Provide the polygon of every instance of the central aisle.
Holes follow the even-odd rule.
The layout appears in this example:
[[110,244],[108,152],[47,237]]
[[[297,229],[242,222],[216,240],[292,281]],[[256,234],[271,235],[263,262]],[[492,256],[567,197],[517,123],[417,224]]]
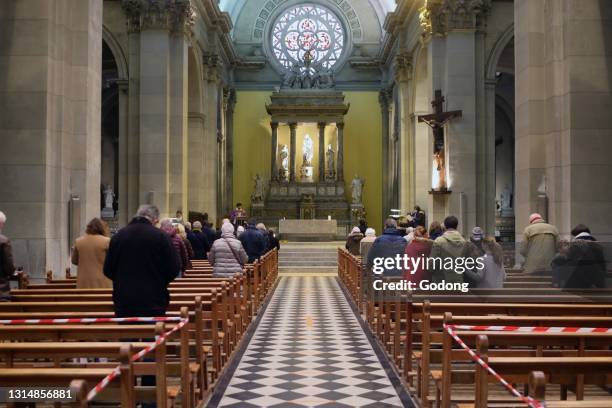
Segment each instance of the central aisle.
[[252,407],[348,407],[397,407],[412,406],[410,402],[403,404],[334,277],[309,276],[305,277],[282,277],[267,309],[218,406],[247,408]]

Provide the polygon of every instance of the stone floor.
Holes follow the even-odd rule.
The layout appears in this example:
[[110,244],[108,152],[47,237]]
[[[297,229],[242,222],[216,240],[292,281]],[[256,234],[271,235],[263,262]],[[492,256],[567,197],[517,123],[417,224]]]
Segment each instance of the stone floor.
[[338,408],[361,407],[413,407],[412,402],[389,367],[385,359],[379,361],[380,352],[376,352],[334,277],[314,276],[282,277],[276,290],[225,391],[219,389],[217,398],[213,395],[209,407],[229,407],[244,408],[267,407],[334,407]]

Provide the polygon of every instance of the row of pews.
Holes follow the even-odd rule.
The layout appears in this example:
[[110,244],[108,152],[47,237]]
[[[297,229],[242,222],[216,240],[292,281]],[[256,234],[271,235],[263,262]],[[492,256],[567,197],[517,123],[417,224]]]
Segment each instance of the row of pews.
[[[20,289],[12,289],[10,302],[0,303],[0,385],[20,387],[70,387],[75,406],[88,406],[89,402],[135,407],[137,403],[156,403],[160,408],[176,406],[187,408],[198,406],[209,397],[259,310],[271,294],[277,279],[278,253],[273,249],[255,263],[247,265],[242,272],[231,278],[212,277],[212,268],[207,261],[193,261],[193,268],[169,285],[171,297],[166,319],[152,321],[115,321],[111,289],[77,289],[75,278],[53,279],[51,275],[44,284],[22,284]],[[116,374],[106,387],[95,387],[114,370]],[[155,343],[155,348],[142,356]]]
[[[608,289],[565,292],[533,285],[534,276],[520,276],[520,270],[510,274],[517,286],[485,291],[472,290],[466,294],[446,292],[383,292],[370,290],[373,278],[363,271],[361,259],[339,248],[338,257],[339,278],[351,300],[363,315],[367,325],[411,393],[422,407],[522,407],[544,401],[547,407],[611,407],[612,361],[612,292]],[[523,396],[523,400],[507,391],[484,366],[489,366]],[[478,364],[451,335],[456,336],[481,359],[483,364]],[[599,328],[595,332],[585,328]]]

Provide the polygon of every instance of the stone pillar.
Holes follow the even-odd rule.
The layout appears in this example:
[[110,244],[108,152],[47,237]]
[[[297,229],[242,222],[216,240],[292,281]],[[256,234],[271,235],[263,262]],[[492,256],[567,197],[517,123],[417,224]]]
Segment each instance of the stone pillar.
[[289,171],[290,175],[290,181],[295,183],[296,179],[295,171],[296,169],[296,137],[297,123],[290,123],[290,167]]
[[379,102],[381,110],[382,140],[383,144],[382,148],[383,168],[382,180],[383,184],[382,189],[383,217],[387,217],[390,213],[391,204],[390,203],[390,194],[391,188],[390,183],[391,177],[390,167],[391,165],[390,150],[389,119],[389,107],[391,95],[389,89],[384,89],[379,92]]
[[[100,216],[100,176],[101,156],[100,117],[101,107],[102,1],[62,0],[48,0],[27,8],[20,0],[2,1],[0,16],[2,61],[0,67],[0,208],[8,218],[3,234],[11,237],[15,264],[24,268],[34,280],[43,278],[46,271],[51,269],[58,278],[70,263],[71,231],[82,232],[86,224],[91,218]],[[69,213],[69,203],[73,194],[80,198],[80,212]]]
[[276,159],[277,161],[277,156],[278,134],[278,122],[272,122],[270,123],[272,135],[271,142],[271,173],[270,180],[278,180],[278,173]]
[[118,137],[119,143],[118,155],[119,165],[119,183],[118,190],[119,196],[118,221],[120,226],[125,226],[130,218],[130,213],[128,204],[129,184],[129,164],[128,141],[128,106],[129,98],[128,91],[129,89],[127,80],[117,80],[119,104],[118,108],[119,112],[119,133]]
[[236,103],[236,93],[234,88],[230,88],[228,91],[227,100],[227,108],[225,113],[226,117],[225,121],[226,133],[225,140],[226,138],[226,177],[227,181],[226,186],[224,213],[229,214],[233,207],[233,131],[234,111]]
[[415,204],[420,204],[425,209],[425,203],[415,203],[414,180],[415,175],[414,144],[414,135],[411,114],[414,110],[413,101],[413,90],[415,85],[412,80],[413,64],[413,55],[404,50],[399,52],[396,58],[395,79],[398,95],[398,105],[396,108],[398,112],[399,128],[398,154],[399,158],[398,169],[399,173],[398,194],[398,200],[399,208],[406,210],[412,209]]
[[318,123],[319,137],[319,148],[318,150],[319,154],[319,182],[325,181],[325,131],[326,123],[322,122]]
[[338,141],[337,166],[337,182],[344,182],[343,159],[344,154],[343,153],[344,143],[343,138],[344,140],[344,122],[339,122],[341,123],[337,123],[338,135],[337,133]]
[[213,52],[206,52],[203,56],[204,78],[204,96],[203,101],[207,119],[206,122],[204,142],[204,167],[202,176],[204,179],[204,207],[197,210],[207,212],[211,223],[216,223],[217,216],[218,196],[219,162],[218,104],[219,102],[219,90],[218,86],[220,79],[218,62],[219,56]]

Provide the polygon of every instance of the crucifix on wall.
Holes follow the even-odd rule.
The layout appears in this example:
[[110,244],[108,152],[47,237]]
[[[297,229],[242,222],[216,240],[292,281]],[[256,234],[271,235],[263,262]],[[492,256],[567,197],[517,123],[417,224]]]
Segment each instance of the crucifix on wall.
[[434,164],[433,168],[434,170],[432,186],[433,191],[448,191],[445,153],[446,153],[445,143],[444,126],[449,120],[462,116],[462,111],[458,110],[445,112],[443,106],[445,99],[442,95],[442,90],[435,90],[435,98],[431,103],[435,112],[431,114],[418,116],[418,123],[425,123],[431,127],[434,135],[434,143],[433,156]]

